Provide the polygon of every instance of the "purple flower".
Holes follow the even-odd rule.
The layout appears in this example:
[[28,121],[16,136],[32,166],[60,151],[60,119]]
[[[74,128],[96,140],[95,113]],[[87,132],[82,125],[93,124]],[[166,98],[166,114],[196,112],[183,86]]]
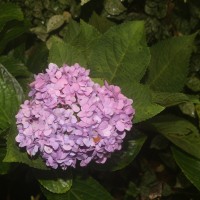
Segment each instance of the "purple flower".
[[76,64],[72,67],[65,65],[59,69],[57,65],[50,63],[46,73],[41,73],[35,76],[35,81],[30,84],[31,90],[29,94],[30,100],[26,100],[16,116],[17,122],[18,134],[15,139],[21,148],[25,147],[28,154],[33,156],[39,153],[46,162],[46,165],[55,168],[61,167],[63,170],[70,166],[75,167],[78,162],[81,166],[85,166],[93,160],[97,163],[105,163],[110,156],[112,152],[121,149],[121,145],[126,134],[132,127],[132,120],[134,113],[132,106],[132,100],[124,96],[118,86],[109,85],[106,81],[102,87],[91,80],[89,76],[89,71]]

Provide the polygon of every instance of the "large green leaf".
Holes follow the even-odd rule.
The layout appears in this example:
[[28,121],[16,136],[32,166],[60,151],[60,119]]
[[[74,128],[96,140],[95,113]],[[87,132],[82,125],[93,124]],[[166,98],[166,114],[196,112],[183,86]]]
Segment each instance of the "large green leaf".
[[105,164],[101,165],[102,164],[95,164],[91,167],[93,167],[98,170],[106,170],[115,171],[120,170],[124,168],[130,164],[135,158],[141,149],[143,145],[147,138],[144,134],[142,134],[138,131],[134,129],[133,128],[133,132],[127,133],[127,138],[128,136],[128,134],[132,134],[133,136],[131,139],[124,143],[124,147],[121,151],[113,153],[110,159],[107,160]]
[[27,61],[27,65],[29,69],[32,73],[40,73],[46,69],[47,68],[47,64],[48,54],[49,53],[47,48],[45,44],[41,43],[37,43],[39,44],[34,45],[29,52]]
[[77,47],[78,52],[80,50],[84,52],[85,49],[87,51],[91,44],[101,36],[101,35],[96,28],[95,28],[89,24],[88,24],[82,20],[81,19],[80,24],[72,20],[69,24],[68,27],[66,34],[65,32],[64,41],[67,43],[72,45],[73,46]]
[[186,152],[196,157],[196,158],[200,158],[200,135],[198,129],[190,122],[182,118],[177,117],[172,115],[163,115],[165,116],[160,116],[154,119],[151,123],[156,130],[156,131],[160,133],[167,138],[173,143],[182,149]]
[[2,32],[0,35],[0,53],[2,53],[5,48],[6,47],[8,43],[22,35],[27,32],[28,32],[29,24],[25,21],[22,23],[11,22],[13,23],[8,26],[10,27],[4,27],[7,29],[3,31]]
[[114,23],[110,21],[106,18],[102,16],[97,15],[94,11],[93,13],[89,20],[89,23],[96,28],[99,32],[103,33],[107,31],[111,26],[115,25]]
[[31,74],[28,70],[27,68],[22,62],[11,56],[0,56],[0,63],[15,77],[29,77]]
[[188,71],[188,67],[191,54],[194,47],[194,39],[197,34],[192,34],[194,35],[176,37],[166,40],[158,42],[158,43],[151,47],[151,60],[149,68],[149,74],[147,83],[148,83],[150,87],[156,91],[167,92],[177,92],[181,91],[185,83]]
[[11,20],[23,20],[23,14],[20,8],[20,7],[15,4],[7,3],[0,3],[0,31],[1,31],[6,23]]
[[151,92],[148,86],[136,82],[132,82],[132,84],[131,84],[128,82],[124,82],[124,83],[120,85],[122,89],[122,92],[130,98],[133,99],[133,107],[135,108],[135,112],[134,123],[137,123],[148,119],[151,118],[161,112],[165,107],[162,106],[157,104],[152,101]]
[[17,131],[16,126],[17,125],[13,124],[10,129],[7,138],[7,152],[5,157],[3,161],[4,162],[17,162],[26,164],[30,166],[31,167],[41,169],[48,170],[44,162],[41,158],[36,157],[32,158],[28,156],[28,155],[24,149],[23,150],[18,147],[16,141],[15,143],[15,138],[17,134]]
[[66,193],[57,195],[59,194],[50,193],[49,191],[45,190],[42,187],[42,190],[44,194],[47,198],[47,200],[89,200],[113,200],[113,197],[94,179],[90,177],[86,179],[81,179],[75,178],[77,179],[73,180],[73,184],[72,188]]
[[[74,61],[76,58],[77,61],[75,62],[80,62],[77,59],[81,54],[82,58],[84,58],[84,64],[82,60],[81,60],[84,65],[84,67],[88,67],[87,66],[86,64],[90,55],[93,50],[93,46],[94,44],[99,38],[101,34],[97,31],[97,29],[81,20],[79,25],[77,22],[73,21],[72,21],[69,23],[67,31],[64,37],[64,42],[67,43],[68,46],[67,47],[68,49],[65,50],[66,54],[71,54],[68,52],[72,50],[70,48],[74,48],[72,49],[76,52],[73,52],[72,56],[74,55],[75,56]],[[77,53],[77,57],[76,55]]]
[[60,66],[61,66],[64,64],[72,65],[76,63],[78,63],[84,66],[86,65],[86,61],[83,54],[81,52],[77,51],[76,47],[73,46],[62,41],[60,41],[54,40],[56,41],[52,41],[52,45],[50,49],[49,56],[49,62],[51,62],[55,63]]
[[177,148],[172,148],[172,152],[176,162],[181,169],[185,175],[198,190],[200,190],[200,160],[193,157],[186,153],[182,151]]
[[69,191],[72,185],[72,179],[64,179],[59,178],[52,180],[44,179],[40,179],[38,180],[39,182],[44,188],[53,193],[60,194],[67,193],[65,192]]
[[153,102],[154,102],[165,107],[169,107],[172,106],[185,102],[189,101],[190,98],[185,94],[183,93],[178,93],[162,92],[152,92],[152,98]]
[[120,85],[121,82],[127,82],[131,85],[133,81],[140,81],[144,74],[146,70],[147,65],[149,64],[150,56],[149,48],[147,46],[145,38],[144,23],[143,21],[132,21],[134,22],[129,22],[116,26],[111,27],[99,40],[94,47],[90,58],[89,67],[92,71],[92,76],[99,78],[104,78],[110,82]]
[[4,66],[0,64],[0,130],[4,130],[9,127],[9,123],[10,124],[20,105],[24,98],[23,91],[19,84],[13,76],[6,70]]

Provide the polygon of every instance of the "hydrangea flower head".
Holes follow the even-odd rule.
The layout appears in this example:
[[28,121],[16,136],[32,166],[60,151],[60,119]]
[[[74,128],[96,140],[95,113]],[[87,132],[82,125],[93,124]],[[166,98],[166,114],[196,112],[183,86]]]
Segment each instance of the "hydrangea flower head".
[[47,166],[54,168],[60,167],[65,170],[68,166],[76,167],[76,163],[80,163],[80,166],[85,166],[93,160],[97,163],[105,163],[110,156],[112,152],[121,149],[122,143],[127,131],[131,130],[134,111],[132,107],[132,100],[124,96],[118,86],[109,85],[106,81],[103,87],[92,81],[89,76],[89,70],[84,69],[78,64],[71,66],[65,65],[59,69],[57,65],[50,63],[46,73],[41,73],[35,76],[35,80],[30,85],[31,90],[29,94],[30,100],[26,100],[22,105],[16,117],[17,121],[18,134],[16,140],[20,147],[25,147],[28,154],[33,157],[38,152],[45,161]]

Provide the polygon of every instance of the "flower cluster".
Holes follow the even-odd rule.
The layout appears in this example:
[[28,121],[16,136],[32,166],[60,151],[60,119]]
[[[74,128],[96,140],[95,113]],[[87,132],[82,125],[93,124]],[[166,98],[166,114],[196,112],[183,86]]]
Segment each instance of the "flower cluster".
[[75,167],[77,162],[80,162],[80,166],[86,166],[92,159],[97,163],[105,163],[110,154],[116,150],[120,150],[123,139],[126,135],[126,131],[131,129],[134,110],[132,107],[132,100],[124,96],[121,92],[118,86],[109,85],[105,82],[104,86],[94,83],[89,76],[89,71],[76,64],[72,67],[65,65],[59,69],[57,65],[50,63],[46,73],[41,73],[35,76],[35,81],[30,84],[31,90],[29,94],[30,100],[26,100],[16,116],[17,122],[18,134],[15,139],[19,143],[19,147],[25,147],[28,154],[32,156],[39,152],[42,158],[46,161],[46,165],[55,168],[60,167],[65,170],[68,166]]

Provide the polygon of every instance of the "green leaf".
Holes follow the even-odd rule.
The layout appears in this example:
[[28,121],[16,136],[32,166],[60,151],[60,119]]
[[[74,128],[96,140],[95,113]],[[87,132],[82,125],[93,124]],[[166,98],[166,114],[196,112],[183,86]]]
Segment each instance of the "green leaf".
[[193,91],[195,92],[199,92],[200,90],[200,78],[193,76],[189,78],[187,82],[187,87]]
[[17,77],[17,80],[22,88],[24,92],[25,98],[28,98],[28,93],[30,92],[30,88],[29,84],[33,81],[33,75],[27,78],[25,77]]
[[162,106],[167,107],[173,106],[181,103],[189,101],[189,97],[186,95],[182,93],[178,93],[162,92],[152,92],[152,98],[153,102],[154,102]]
[[61,65],[65,63],[69,65],[73,64],[78,63],[85,67],[87,66],[87,61],[90,54],[92,50],[92,46],[93,44],[98,38],[100,34],[95,28],[88,24],[83,21],[81,21],[80,25],[76,22],[75,21],[71,21],[68,26],[68,29],[66,33],[66,37],[64,37],[64,41],[59,41],[58,39],[54,38],[53,37],[51,41],[52,43],[50,50],[49,57],[49,61]]
[[120,0],[105,0],[104,5],[106,11],[111,15],[118,15],[125,11],[126,9],[123,5]]
[[39,182],[44,188],[53,193],[60,194],[67,193],[65,192],[69,191],[72,185],[72,179],[65,180],[60,178],[55,179],[57,180],[50,180],[44,179],[42,180],[38,180]]
[[99,32],[104,33],[112,26],[115,25],[114,23],[110,21],[106,18],[102,16],[97,15],[94,11],[93,13],[89,20],[89,24],[90,24],[96,28]]
[[48,33],[52,31],[57,29],[63,25],[65,21],[64,20],[64,16],[62,15],[55,15],[53,16],[48,20],[47,25],[47,31]]
[[69,24],[67,26],[67,30],[64,36],[64,41],[69,44],[70,44],[77,40],[77,39],[80,34],[80,24],[77,22],[73,20],[70,20]]
[[137,130],[133,130],[133,132],[126,134],[133,134],[133,137],[125,143],[124,142],[124,147],[121,151],[113,153],[110,159],[107,160],[105,164],[101,165],[99,164],[95,164],[93,165],[94,169],[101,170],[108,170],[115,171],[120,170],[124,168],[130,164],[135,158],[141,149],[143,145],[147,138],[144,134],[142,134],[138,131]]
[[145,3],[145,11],[148,15],[153,16],[159,19],[160,19],[164,18],[167,14],[168,10],[168,4],[167,4],[168,2],[167,1],[147,0]]
[[6,70],[4,66],[0,64],[0,130],[4,130],[10,126],[8,125],[12,122],[11,121],[15,115],[19,107],[19,106],[23,100],[24,97],[22,89],[19,84],[13,76]]
[[182,90],[185,83],[188,72],[188,68],[191,54],[194,47],[194,39],[197,34],[192,34],[194,35],[175,37],[167,40],[161,41],[151,47],[151,55],[152,55],[150,64],[149,69],[149,74],[147,82],[152,89],[156,91],[165,92],[178,92]]
[[37,39],[38,38],[44,42],[45,42],[48,37],[47,28],[44,26],[40,26],[42,25],[38,26],[37,26],[30,29],[31,32],[37,35]]
[[86,65],[86,61],[83,54],[81,52],[77,51],[76,47],[73,46],[69,44],[65,43],[62,41],[54,40],[56,41],[52,41],[52,45],[49,52],[49,62],[51,62],[55,63],[59,66],[61,66],[64,64],[72,65],[76,63],[78,63],[84,66]]
[[90,177],[86,179],[80,179],[76,178],[73,182],[72,188],[66,193],[64,194],[54,194],[47,191],[42,188],[42,190],[47,199],[48,200],[71,200],[113,200],[113,198],[96,180],[91,177]]
[[143,21],[136,21],[124,23],[120,25],[112,27],[101,37],[94,47],[90,58],[89,67],[92,71],[92,76],[99,78],[104,78],[108,81],[120,85],[121,82],[128,82],[132,85],[132,81],[140,81],[145,73],[147,65],[149,64],[150,56],[149,48],[147,46],[145,38],[144,23]]
[[[114,171],[122,169],[129,165],[135,158],[141,149],[143,145],[147,138],[145,135],[137,135],[134,140],[132,140],[128,141],[127,150],[121,153],[122,154],[118,156],[118,162],[115,163],[117,164],[113,166],[112,171]],[[133,134],[135,134],[134,132]]]
[[31,167],[39,169],[48,170],[44,162],[41,158],[36,157],[32,158],[28,156],[28,155],[24,149],[20,149],[15,141],[15,138],[17,134],[16,124],[12,124],[11,129],[10,127],[9,133],[7,136],[7,152],[5,157],[3,161],[4,162],[14,162],[23,163],[28,165]]
[[31,50],[28,55],[27,64],[27,65],[29,69],[32,73],[40,73],[46,69],[47,68],[48,50],[45,44],[41,43],[34,45],[31,49]]
[[11,20],[23,20],[23,14],[20,8],[20,7],[15,4],[9,3],[3,3],[5,4],[0,3],[0,31],[1,31],[6,23]]
[[160,133],[168,139],[173,143],[182,149],[186,152],[196,157],[196,158],[200,158],[200,148],[199,150],[200,142],[200,135],[198,129],[190,122],[184,119],[171,115],[164,115],[156,118],[151,121],[151,123],[156,130],[156,131]]
[[81,0],[81,6],[82,6],[90,1],[91,0]]
[[4,31],[3,33],[3,30],[0,36],[1,40],[0,41],[0,53],[2,53],[5,48],[6,47],[8,43],[17,38],[30,30],[27,29],[29,28],[29,24],[26,22],[22,23],[18,23],[14,22],[10,25],[11,26]]
[[172,150],[172,152],[176,162],[181,169],[182,171],[185,175],[198,190],[200,190],[200,178],[199,180],[200,174],[200,160],[193,157],[186,153],[182,151],[177,148],[173,147]]
[[143,121],[153,117],[165,109],[166,108],[157,104],[152,101],[151,92],[148,86],[138,83],[134,82],[133,81],[131,85],[130,82],[124,82],[124,83],[119,86],[122,88],[122,93],[129,97],[129,98],[133,99],[133,107],[135,108],[135,112],[134,123],[142,122]]
[[79,55],[83,55],[86,64],[90,55],[93,50],[93,46],[99,38],[101,35],[97,30],[97,29],[81,20],[79,25],[77,22],[73,21],[70,22],[68,26],[68,31],[66,32],[66,36],[64,37],[64,41],[68,44],[72,45],[76,51]]
[[179,105],[179,107],[183,114],[188,115],[191,117],[195,118],[195,113],[196,115],[195,110],[195,106],[193,102],[185,102],[187,103],[183,103]]
[[31,74],[28,70],[26,66],[21,62],[13,57],[9,56],[0,56],[0,62],[14,77],[29,77]]
[[84,54],[84,50],[86,50],[86,52],[91,45],[91,44],[99,38],[101,34],[98,31],[98,30],[89,24],[88,24],[82,20],[81,19],[80,24],[79,24],[73,20],[69,23],[67,31],[64,38],[64,41],[67,43],[77,47],[77,50],[81,50]]

